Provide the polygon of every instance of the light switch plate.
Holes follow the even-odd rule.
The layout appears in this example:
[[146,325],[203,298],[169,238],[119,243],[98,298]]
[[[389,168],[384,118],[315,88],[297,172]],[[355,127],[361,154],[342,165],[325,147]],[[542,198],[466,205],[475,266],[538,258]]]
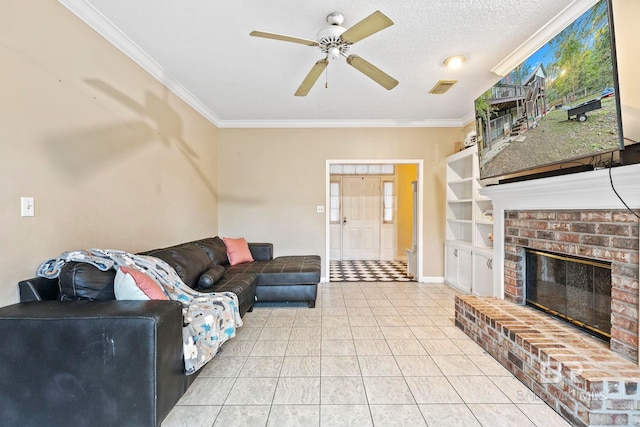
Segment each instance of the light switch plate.
[[34,198],[32,197],[21,197],[21,216],[25,217],[26,216],[34,216]]

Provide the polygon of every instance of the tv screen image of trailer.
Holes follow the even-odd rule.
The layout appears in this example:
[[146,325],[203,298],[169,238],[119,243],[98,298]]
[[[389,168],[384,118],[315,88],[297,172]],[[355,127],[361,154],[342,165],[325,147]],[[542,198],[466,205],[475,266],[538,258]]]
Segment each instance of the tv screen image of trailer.
[[523,62],[475,101],[477,135],[480,157],[481,178],[499,177],[552,165],[558,168],[567,168],[582,164],[603,161],[612,152],[622,148],[620,114],[610,30],[607,0],[601,0]]

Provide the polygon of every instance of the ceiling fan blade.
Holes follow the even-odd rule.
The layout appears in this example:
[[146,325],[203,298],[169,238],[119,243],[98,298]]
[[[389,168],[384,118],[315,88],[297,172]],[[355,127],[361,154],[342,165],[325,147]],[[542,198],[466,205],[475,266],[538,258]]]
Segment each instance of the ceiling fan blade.
[[354,25],[347,30],[340,36],[343,41],[347,43],[353,44],[382,30],[394,24],[392,20],[381,12],[377,11]]
[[391,90],[400,83],[395,79],[364,59],[356,55],[349,55],[347,58],[347,63],[355,68],[388,90]]
[[306,96],[317,80],[327,66],[329,61],[325,58],[316,62],[301,84],[297,90],[294,95],[297,96]]
[[258,31],[252,31],[249,36],[259,37],[290,42],[302,44],[310,46],[318,46],[318,42],[316,41],[278,34]]

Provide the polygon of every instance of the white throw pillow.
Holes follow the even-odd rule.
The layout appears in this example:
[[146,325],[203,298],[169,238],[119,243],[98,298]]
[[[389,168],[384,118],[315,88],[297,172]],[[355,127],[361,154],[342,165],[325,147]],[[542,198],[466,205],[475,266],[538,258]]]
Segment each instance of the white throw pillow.
[[164,292],[162,288],[152,277],[137,269],[125,266],[121,266],[117,271],[114,281],[114,292],[117,300],[168,300],[169,298]]

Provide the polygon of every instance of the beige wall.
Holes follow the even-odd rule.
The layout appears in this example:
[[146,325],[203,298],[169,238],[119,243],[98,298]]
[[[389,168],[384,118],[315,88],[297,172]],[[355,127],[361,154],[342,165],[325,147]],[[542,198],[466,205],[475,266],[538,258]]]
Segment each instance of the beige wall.
[[[0,307],[18,301],[16,281],[34,276],[40,262],[63,251],[91,247],[113,247],[135,251],[217,234],[217,129],[62,6],[54,0],[3,0],[0,4],[0,71],[0,225]],[[20,196],[35,196],[35,218],[20,218]]]
[[318,254],[325,258],[325,215],[316,213],[316,205],[325,205],[326,185],[326,159],[424,159],[423,195],[424,217],[424,267],[423,276],[443,277],[444,203],[444,158],[452,153],[461,136],[461,128],[378,128],[374,129],[219,129],[220,158],[219,173],[219,230],[222,235],[230,237],[244,237],[251,241],[273,241],[276,255],[297,254]]

